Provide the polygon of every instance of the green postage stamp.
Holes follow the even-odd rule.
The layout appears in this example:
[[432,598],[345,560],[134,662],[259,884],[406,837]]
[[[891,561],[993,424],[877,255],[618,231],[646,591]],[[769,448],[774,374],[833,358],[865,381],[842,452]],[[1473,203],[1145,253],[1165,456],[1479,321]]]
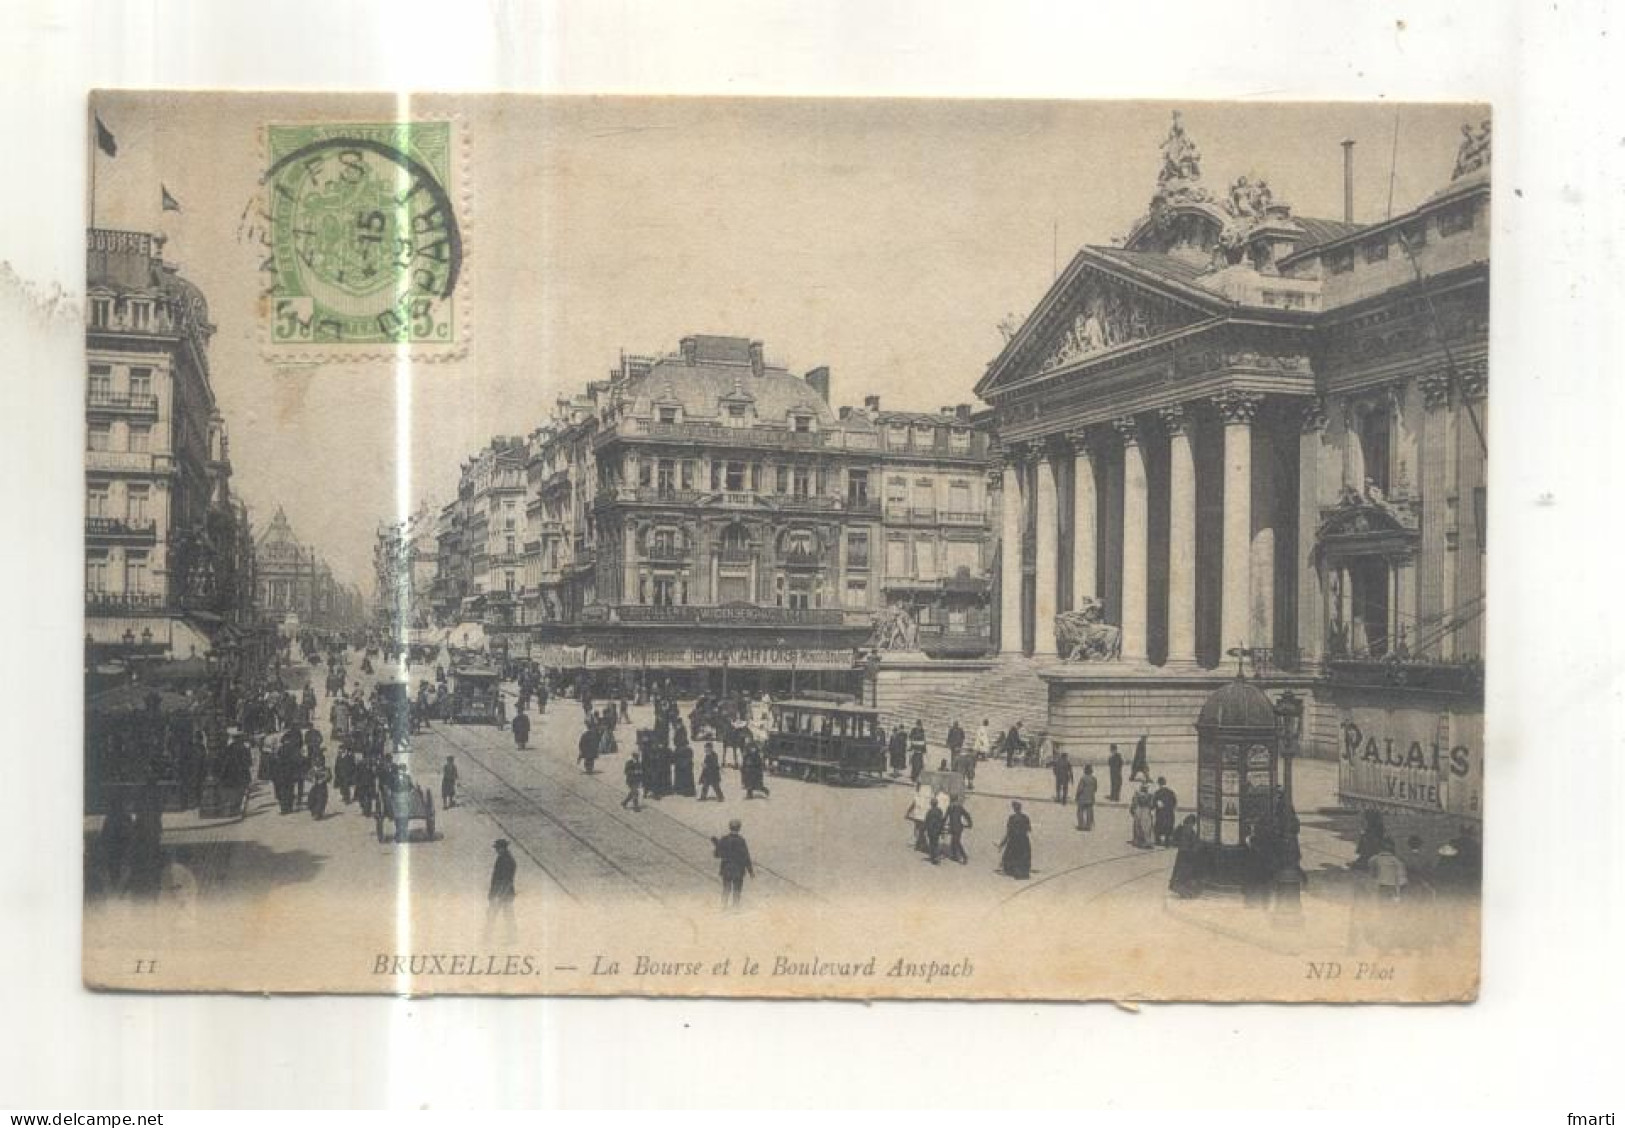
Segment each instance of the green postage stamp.
[[286,360],[348,359],[373,355],[398,361],[404,351],[414,359],[452,358],[465,352],[469,325],[459,288],[465,261],[465,235],[459,205],[459,157],[452,120],[406,122],[273,124],[266,127],[268,166],[263,179],[268,235],[264,337],[269,351]]

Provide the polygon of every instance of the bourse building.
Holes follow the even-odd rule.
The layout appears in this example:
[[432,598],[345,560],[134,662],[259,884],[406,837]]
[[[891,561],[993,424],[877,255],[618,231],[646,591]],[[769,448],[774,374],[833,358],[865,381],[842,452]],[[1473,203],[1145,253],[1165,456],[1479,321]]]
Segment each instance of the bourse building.
[[[1199,152],[1175,113],[1149,210],[1119,245],[1082,247],[990,366],[975,390],[992,406],[1003,449],[998,629],[1000,652],[1033,654],[1049,687],[1049,731],[1090,756],[1106,743],[1148,733],[1165,758],[1194,758],[1193,718],[1205,694],[1237,668],[1231,651],[1246,650],[1249,671],[1307,698],[1303,752],[1344,759],[1344,792],[1352,800],[1478,816],[1481,776],[1489,249],[1489,127],[1467,133],[1450,182],[1410,212],[1370,225],[1297,216],[1262,183],[1243,178],[1217,192],[1202,183]],[[1058,651],[1056,616],[1085,609],[1119,644]]]

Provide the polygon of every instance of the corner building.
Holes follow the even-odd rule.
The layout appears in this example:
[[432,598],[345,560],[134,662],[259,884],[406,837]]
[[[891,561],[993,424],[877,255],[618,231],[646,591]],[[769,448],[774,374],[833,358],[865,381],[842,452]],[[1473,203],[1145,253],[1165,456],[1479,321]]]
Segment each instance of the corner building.
[[[1233,676],[1232,648],[1251,650],[1251,670],[1308,698],[1304,753],[1339,757],[1369,741],[1471,748],[1473,780],[1431,780],[1436,806],[1476,817],[1481,766],[1489,244],[1489,130],[1468,130],[1449,182],[1411,211],[1374,225],[1298,216],[1261,181],[1211,189],[1202,182],[1199,152],[1175,113],[1148,212],[1118,245],[1082,247],[988,369],[975,390],[992,406],[1003,448],[998,633],[1001,654],[1032,654],[1049,689],[1049,730],[1087,758],[1146,732],[1165,758],[1193,758],[1195,709],[1218,677]],[[1121,631],[1120,660],[1058,662],[1054,616],[1094,600]],[[1382,770],[1423,791],[1437,771],[1385,763]]]
[[[675,356],[625,360],[606,386],[594,386],[599,408],[590,425],[591,459],[568,458],[569,471],[554,486],[547,456],[540,458],[541,511],[556,522],[575,508],[551,502],[554,493],[572,496],[571,479],[592,471],[590,508],[556,572],[548,532],[541,574],[575,589],[552,601],[575,622],[541,634],[558,638],[560,648],[543,647],[543,662],[590,671],[614,671],[624,684],[663,678],[690,690],[856,688],[853,651],[868,637],[878,594],[876,549],[882,509],[873,488],[878,440],[868,417],[829,408],[829,370],[820,368],[799,377],[765,360],[762,343],[742,338],[691,335]],[[564,426],[557,441],[580,442],[581,414]]]

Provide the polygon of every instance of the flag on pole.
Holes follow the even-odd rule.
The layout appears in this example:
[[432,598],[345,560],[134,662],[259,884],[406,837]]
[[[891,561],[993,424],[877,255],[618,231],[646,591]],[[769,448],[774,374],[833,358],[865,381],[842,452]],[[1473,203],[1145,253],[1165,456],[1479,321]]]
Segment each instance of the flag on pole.
[[117,145],[115,136],[106,126],[97,114],[95,117],[96,139],[98,147],[109,157],[115,157],[117,153]]
[[178,201],[167,189],[167,187],[161,184],[161,202],[162,210],[180,212],[182,209]]

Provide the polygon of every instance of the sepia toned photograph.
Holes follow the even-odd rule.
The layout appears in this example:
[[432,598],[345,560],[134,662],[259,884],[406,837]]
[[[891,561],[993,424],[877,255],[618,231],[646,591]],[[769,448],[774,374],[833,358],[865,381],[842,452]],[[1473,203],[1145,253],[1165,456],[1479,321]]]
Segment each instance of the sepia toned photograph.
[[126,991],[1081,1000],[1472,1002],[1479,988],[1484,812],[1491,130],[1488,105],[345,95],[126,91],[90,96],[85,290],[83,974],[90,987]]

